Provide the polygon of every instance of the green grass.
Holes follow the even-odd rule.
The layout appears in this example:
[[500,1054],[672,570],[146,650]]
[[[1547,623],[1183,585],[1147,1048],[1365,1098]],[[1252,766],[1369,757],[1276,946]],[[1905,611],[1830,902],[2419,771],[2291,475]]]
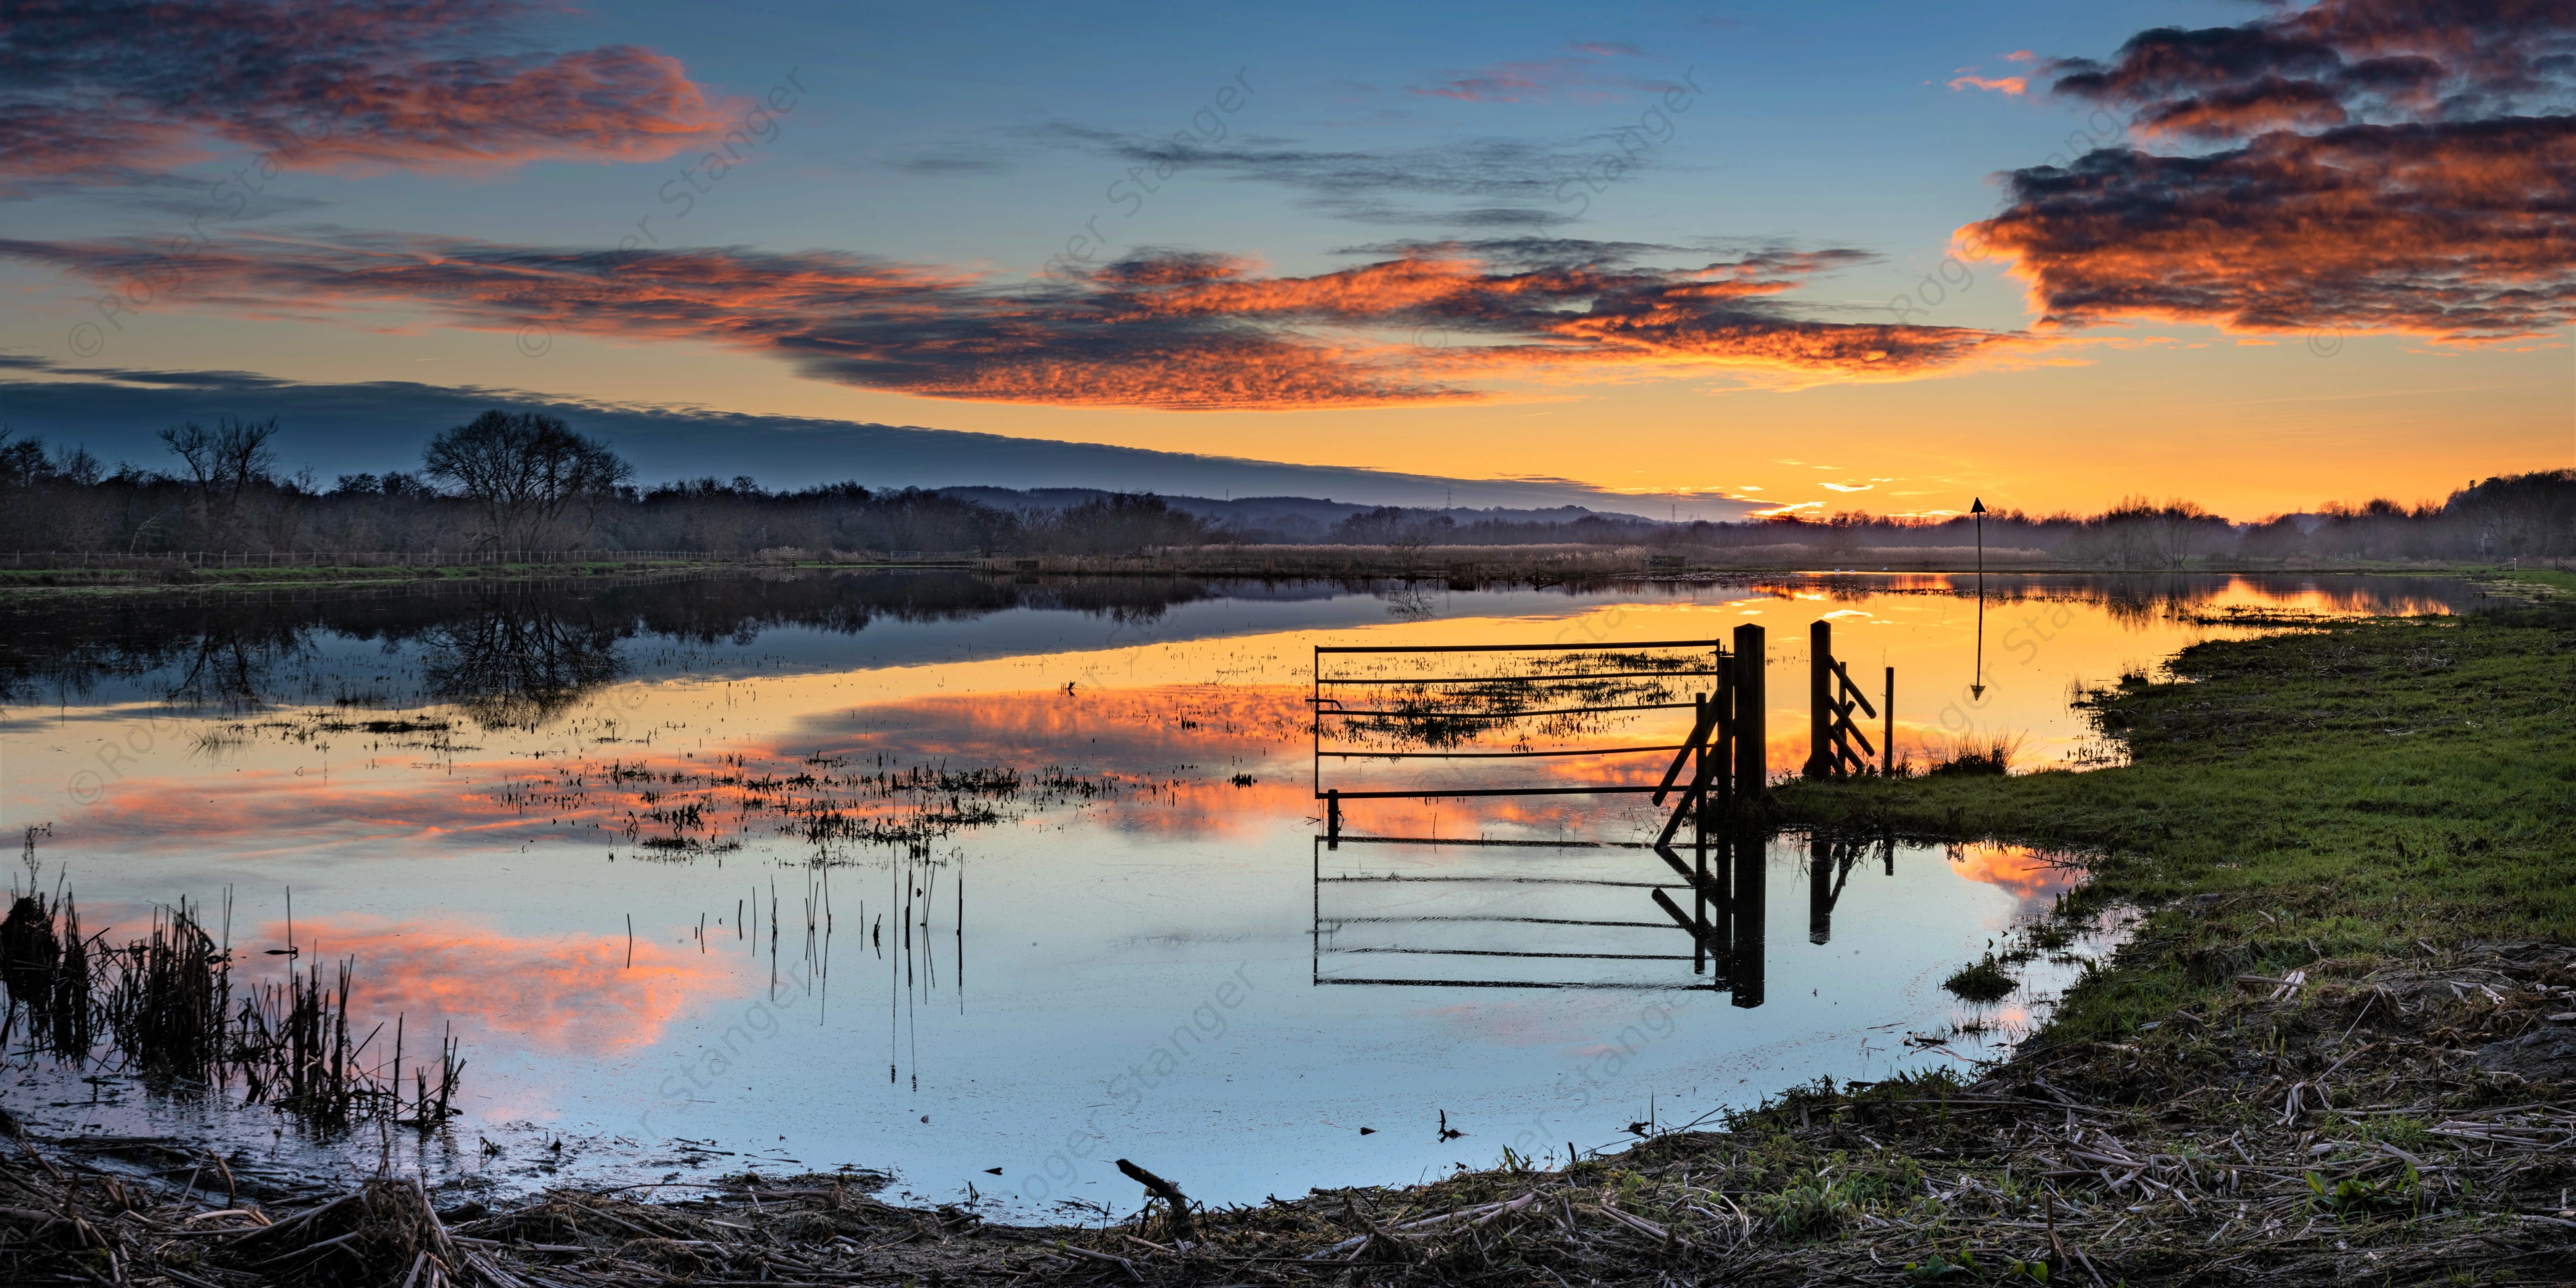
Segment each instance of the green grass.
[[2173,660],[2174,683],[2130,682],[2089,702],[2103,729],[2125,739],[2133,762],[2123,768],[2004,777],[1957,776],[1784,785],[1777,797],[1784,818],[1840,829],[2024,842],[2083,854],[2094,879],[2072,898],[2085,907],[2121,900],[2157,909],[2119,964],[2076,988],[2050,1028],[2050,1040],[2113,1036],[2223,986],[2238,972],[2279,970],[2327,956],[2397,952],[2419,940],[2443,946],[2478,939],[2576,940],[2576,653],[2576,607],[2559,601],[2476,618],[2372,619],[2313,631],[2195,645]]
[[2561,591],[2576,591],[2576,572],[2549,570],[2514,570],[2496,574],[2499,579],[2552,588]]

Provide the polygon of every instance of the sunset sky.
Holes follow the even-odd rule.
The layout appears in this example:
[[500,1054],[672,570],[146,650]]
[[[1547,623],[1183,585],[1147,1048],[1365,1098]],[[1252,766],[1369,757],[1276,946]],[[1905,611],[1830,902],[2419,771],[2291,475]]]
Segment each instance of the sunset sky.
[[[213,0],[182,5],[0,3],[0,424],[157,465],[149,435],[174,416],[280,416],[288,467],[399,469],[442,422],[423,407],[527,399],[662,416],[656,465],[784,483],[957,484],[997,480],[884,462],[816,421],[908,426],[1476,480],[1536,478],[1717,516],[1776,506],[1924,513],[1988,506],[2092,510],[2131,492],[2192,498],[2239,519],[2386,494],[2412,503],[2491,474],[2576,465],[2576,1],[1899,5],[940,6]],[[1155,486],[1106,466],[1065,484]]]

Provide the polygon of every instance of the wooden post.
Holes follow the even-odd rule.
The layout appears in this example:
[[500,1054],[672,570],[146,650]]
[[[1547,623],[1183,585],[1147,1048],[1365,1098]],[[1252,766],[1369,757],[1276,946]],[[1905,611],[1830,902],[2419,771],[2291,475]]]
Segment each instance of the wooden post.
[[1810,625],[1811,676],[1811,750],[1802,771],[1810,779],[1831,778],[1839,762],[1830,749],[1834,734],[1829,709],[1834,698],[1830,622],[1820,619]]
[[1885,692],[1883,709],[1882,766],[1882,778],[1892,777],[1895,676],[1894,668],[1890,666],[1885,669]]
[[1734,712],[1736,800],[1750,804],[1761,799],[1767,788],[1767,739],[1765,667],[1768,658],[1764,627],[1747,623],[1734,628]]

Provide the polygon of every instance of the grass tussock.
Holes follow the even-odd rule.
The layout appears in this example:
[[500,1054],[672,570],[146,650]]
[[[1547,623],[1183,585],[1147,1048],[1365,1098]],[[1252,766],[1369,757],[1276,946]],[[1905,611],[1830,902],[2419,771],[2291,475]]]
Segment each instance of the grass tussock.
[[1971,1002],[1990,1003],[2001,1000],[2019,987],[2019,981],[2006,971],[1994,955],[1990,952],[1980,961],[1961,968],[1943,981],[1943,988],[1954,995]]
[[2001,732],[1980,737],[1972,735],[1959,738],[1947,751],[1935,758],[1926,770],[1927,775],[1947,777],[2002,776],[2008,774],[2021,755],[2027,737],[2019,732]]

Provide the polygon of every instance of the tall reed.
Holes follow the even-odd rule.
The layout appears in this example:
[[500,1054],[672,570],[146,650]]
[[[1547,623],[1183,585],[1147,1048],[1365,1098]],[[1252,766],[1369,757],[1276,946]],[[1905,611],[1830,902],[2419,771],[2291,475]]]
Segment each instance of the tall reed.
[[76,906],[67,892],[53,899],[33,893],[17,897],[0,928],[0,979],[7,996],[0,1046],[21,1033],[28,1052],[133,1071],[158,1090],[229,1088],[239,1079],[244,1104],[267,1104],[314,1128],[333,1130],[379,1119],[432,1130],[453,1116],[464,1060],[452,1031],[439,1044],[435,1078],[426,1064],[411,1071],[417,1092],[406,1102],[401,1047],[371,1059],[367,1051],[381,1028],[353,1034],[354,960],[300,967],[291,954],[285,980],[255,985],[236,999],[230,946],[209,933],[189,901],[154,911],[148,936],[117,948],[82,933]]

